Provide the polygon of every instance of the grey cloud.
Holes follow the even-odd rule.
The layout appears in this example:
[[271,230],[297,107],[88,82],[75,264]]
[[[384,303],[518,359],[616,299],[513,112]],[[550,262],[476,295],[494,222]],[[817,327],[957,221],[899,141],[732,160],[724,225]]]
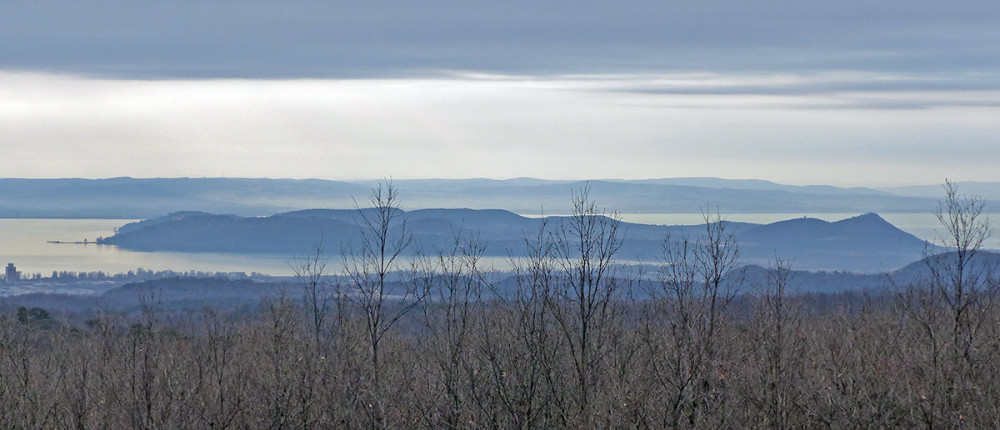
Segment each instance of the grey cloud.
[[233,77],[305,77],[400,76],[458,69],[521,73],[612,72],[626,70],[816,70],[839,69],[902,71],[994,71],[1000,64],[1000,7],[997,2],[976,0],[957,3],[922,1],[865,1],[818,2],[789,0],[767,1],[526,1],[491,2],[387,1],[206,2],[186,0],[164,2],[95,1],[27,2],[5,6],[0,18],[0,68],[146,78]]

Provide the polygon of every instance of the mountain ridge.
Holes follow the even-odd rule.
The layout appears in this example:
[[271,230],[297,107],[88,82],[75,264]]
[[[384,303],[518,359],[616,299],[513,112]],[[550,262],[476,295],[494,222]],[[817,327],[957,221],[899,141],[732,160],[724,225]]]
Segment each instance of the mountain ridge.
[[[179,212],[122,226],[116,235],[102,239],[100,243],[140,251],[154,251],[304,254],[322,238],[327,247],[358,242],[361,238],[360,212],[349,210],[311,210],[276,214],[268,217],[245,217],[194,212]],[[764,264],[776,257],[794,259],[800,267],[812,270],[843,270],[871,272],[910,263],[918,258],[928,245],[923,241],[893,226],[876,214],[870,213],[834,222],[829,222],[812,218],[787,220],[768,224],[737,223],[725,221],[727,230],[735,236],[747,263]],[[456,233],[476,234],[486,245],[485,254],[495,256],[524,256],[524,238],[538,231],[545,222],[555,232],[566,217],[529,218],[504,210],[444,209],[400,211],[414,235],[428,250],[447,244]],[[705,225],[686,225],[664,226],[623,222],[624,242],[619,255],[622,259],[653,261],[661,249],[664,238],[701,240]]]
[[[708,210],[724,213],[758,213],[931,212],[939,199],[928,196],[899,195],[875,189],[785,185],[756,179],[737,180],[716,178],[668,178],[641,180],[551,180],[524,178],[501,180],[481,179],[429,179],[392,181],[401,193],[403,208],[408,209],[467,207],[473,209],[500,208],[523,214],[570,213],[570,193],[585,186],[591,187],[591,197],[606,208],[624,213],[696,213]],[[150,218],[180,210],[228,213],[244,216],[259,216],[315,208],[349,208],[366,203],[366,197],[376,181],[337,181],[314,179],[226,178],[138,178],[121,177],[104,179],[63,178],[47,179],[0,178],[0,218],[101,218],[124,219]],[[996,202],[988,202],[988,210],[1000,210]]]

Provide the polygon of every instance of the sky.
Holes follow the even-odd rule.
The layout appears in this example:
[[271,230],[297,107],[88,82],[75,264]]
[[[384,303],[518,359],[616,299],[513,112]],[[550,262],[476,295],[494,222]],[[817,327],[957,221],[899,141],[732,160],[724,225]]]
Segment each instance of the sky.
[[333,179],[515,177],[566,179],[697,177],[758,178],[793,184],[869,185],[937,184],[944,180],[1000,182],[1000,1],[866,1],[812,2],[798,0],[698,1],[317,1],[122,2],[96,1],[5,1],[0,8],[0,177],[264,177]]

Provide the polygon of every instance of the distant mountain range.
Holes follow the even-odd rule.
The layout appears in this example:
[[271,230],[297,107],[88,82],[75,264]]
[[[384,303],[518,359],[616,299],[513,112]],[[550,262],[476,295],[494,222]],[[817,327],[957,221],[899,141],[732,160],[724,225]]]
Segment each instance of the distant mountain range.
[[[448,208],[503,209],[522,214],[564,214],[570,211],[570,192],[589,184],[592,198],[605,208],[623,213],[698,213],[706,209],[723,213],[801,213],[930,212],[943,194],[939,186],[908,187],[875,189],[785,185],[761,180],[733,180],[714,178],[686,178],[635,180],[560,181],[520,178],[507,180],[478,179],[398,180],[393,182],[400,190],[404,209]],[[354,181],[230,178],[113,178],[109,179],[0,179],[0,218],[150,218],[182,210],[250,216],[263,216],[312,208],[354,208],[356,199],[363,207],[374,181]],[[993,199],[1000,197],[1000,183],[958,183],[961,191]],[[987,205],[988,212],[1000,209],[994,200]]]
[[[157,251],[255,253],[303,255],[322,241],[327,250],[337,254],[341,247],[360,242],[359,212],[355,210],[325,210],[315,209],[283,213],[266,217],[246,217],[195,212],[180,212],[122,226],[114,236],[101,239],[102,243],[140,251]],[[776,257],[793,261],[796,269],[871,272],[894,269],[917,260],[928,245],[923,241],[893,226],[875,213],[866,214],[834,222],[810,218],[792,219],[765,225],[748,223],[726,222],[726,228],[737,240],[746,263],[766,265]],[[426,209],[404,212],[407,225],[424,251],[432,253],[449,242],[455,234],[475,234],[487,245],[485,254],[493,256],[523,255],[526,249],[524,238],[538,231],[543,219],[524,217],[505,210]],[[669,226],[623,223],[624,243],[619,255],[620,259],[653,261],[658,256],[665,236],[700,240],[705,225]],[[555,216],[547,218],[548,228],[554,231],[566,218]]]

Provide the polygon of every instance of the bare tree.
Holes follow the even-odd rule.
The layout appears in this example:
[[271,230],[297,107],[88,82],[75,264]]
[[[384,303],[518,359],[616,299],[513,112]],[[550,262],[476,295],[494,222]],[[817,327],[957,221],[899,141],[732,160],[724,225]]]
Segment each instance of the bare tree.
[[247,408],[247,394],[248,376],[246,366],[238,358],[236,349],[242,340],[241,334],[232,320],[212,309],[206,309],[203,316],[204,334],[196,339],[196,364],[198,374],[202,376],[201,404],[199,416],[201,425],[213,429],[239,428],[248,425],[241,419]]
[[789,297],[789,283],[793,274],[790,262],[776,257],[767,270],[765,279],[756,286],[755,307],[752,317],[753,361],[752,366],[756,382],[747,388],[747,397],[753,401],[754,409],[748,413],[758,417],[756,424],[762,427],[783,429],[798,428],[802,426],[802,409],[800,401],[804,369],[802,365],[805,346],[801,333],[800,306]]
[[356,204],[361,224],[361,237],[359,243],[349,244],[345,253],[345,265],[352,289],[347,296],[359,308],[364,319],[368,345],[373,399],[369,409],[372,427],[386,425],[381,393],[382,383],[381,342],[390,329],[425,297],[426,292],[412,288],[413,284],[390,278],[403,269],[401,259],[413,243],[413,236],[408,228],[404,214],[399,207],[399,190],[387,181],[372,190],[369,199],[370,207],[363,208]]
[[566,403],[562,373],[557,364],[559,352],[563,349],[563,338],[553,330],[552,312],[550,308],[550,296],[557,280],[555,258],[552,241],[548,235],[547,221],[543,219],[538,231],[524,238],[528,256],[523,259],[508,257],[514,274],[512,290],[493,284],[486,284],[493,294],[493,300],[483,307],[479,317],[479,347],[483,370],[473,373],[473,379],[487,388],[475,392],[475,403],[481,414],[482,427],[523,429],[556,427],[559,423],[555,410]]
[[975,360],[974,351],[979,331],[984,320],[981,311],[990,308],[996,292],[995,264],[989,261],[974,259],[993,231],[987,215],[982,212],[986,201],[978,196],[967,196],[959,194],[956,185],[946,180],[944,187],[946,200],[939,204],[935,214],[946,231],[942,244],[948,249],[944,257],[924,259],[929,268],[931,286],[943,299],[949,311],[951,322],[952,354],[955,358],[970,362]]
[[998,290],[996,263],[992,259],[980,257],[983,245],[993,232],[987,215],[983,213],[985,200],[979,197],[960,194],[955,184],[946,180],[944,186],[945,198],[934,212],[945,232],[939,243],[945,249],[941,254],[930,248],[924,253],[925,275],[905,287],[901,303],[912,321],[922,330],[926,351],[922,356],[927,358],[917,363],[926,375],[927,387],[918,400],[924,423],[929,428],[941,423],[947,426],[960,426],[964,417],[968,416],[969,400],[977,397],[974,378],[984,356],[992,353],[993,348],[984,348],[983,330],[991,315],[992,306]]
[[290,427],[297,421],[304,408],[310,405],[298,398],[298,393],[311,387],[302,387],[303,378],[298,376],[308,373],[308,369],[312,364],[302,335],[308,332],[301,329],[302,318],[293,301],[282,295],[275,298],[267,298],[263,304],[263,314],[254,325],[248,340],[257,344],[253,350],[255,359],[258,363],[254,377],[256,397],[248,402],[254,409],[256,427],[276,429]]
[[592,423],[591,411],[592,393],[598,368],[603,359],[608,343],[606,337],[612,334],[611,325],[616,323],[615,302],[621,286],[614,259],[623,242],[624,233],[621,229],[620,216],[616,213],[607,214],[597,208],[596,203],[589,199],[589,186],[572,194],[572,214],[559,225],[554,237],[554,249],[561,276],[549,298],[553,315],[569,349],[572,366],[576,379],[576,400],[579,423],[585,425]]
[[415,401],[427,404],[423,409],[426,422],[433,427],[459,428],[465,426],[471,418],[469,403],[477,384],[471,376],[476,371],[471,359],[476,314],[481,311],[484,276],[480,261],[485,250],[485,244],[479,240],[477,235],[464,236],[460,229],[453,234],[448,246],[438,250],[436,257],[423,260],[420,275],[414,279],[425,284],[423,288],[429,292],[428,300],[422,305],[425,334],[418,340],[422,347],[421,353],[426,359],[429,390]]
[[315,345],[319,349],[330,307],[330,300],[340,300],[340,295],[335,295],[326,272],[327,261],[324,252],[323,242],[322,238],[309,254],[296,258],[289,264],[303,290],[303,304],[313,332]]
[[742,277],[738,270],[740,253],[734,237],[726,229],[726,224],[718,214],[714,216],[704,213],[705,229],[700,236],[675,240],[668,234],[664,239],[657,280],[647,291],[650,297],[646,312],[644,336],[651,358],[649,365],[651,375],[660,385],[667,407],[659,409],[660,421],[653,426],[675,428],[689,426],[722,426],[724,423],[706,423],[704,415],[711,410],[718,416],[725,415],[719,412],[723,379],[717,350],[728,309],[742,284]]

